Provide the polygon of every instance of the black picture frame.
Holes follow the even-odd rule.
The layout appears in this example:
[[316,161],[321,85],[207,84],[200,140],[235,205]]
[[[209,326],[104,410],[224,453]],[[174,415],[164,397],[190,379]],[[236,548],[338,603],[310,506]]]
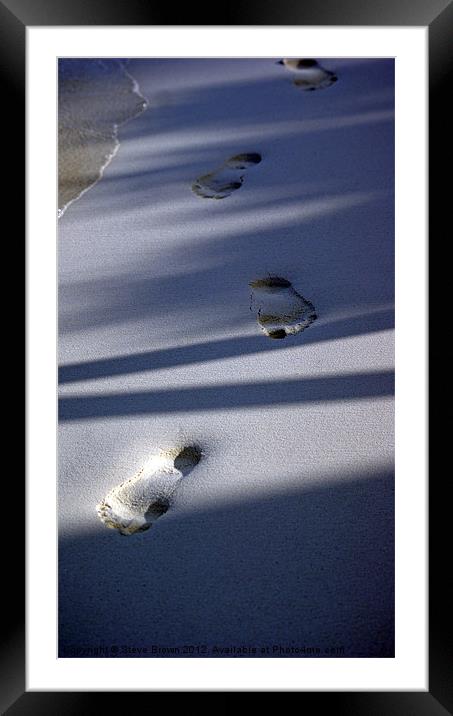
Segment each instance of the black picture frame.
[[[439,260],[442,253],[441,237],[448,240],[449,226],[450,181],[443,178],[449,151],[448,127],[453,125],[446,100],[452,64],[453,0],[351,0],[296,3],[292,0],[235,1],[215,17],[206,6],[181,6],[176,12],[179,22],[174,24],[175,8],[148,0],[95,0],[72,2],[68,0],[0,0],[0,69],[5,103],[2,114],[2,135],[4,139],[4,159],[9,153],[7,180],[13,187],[13,197],[18,203],[15,216],[25,215],[25,203],[17,189],[23,185],[26,75],[26,28],[31,26],[142,25],[288,25],[423,26],[429,28],[429,82],[430,210],[429,231],[431,237],[429,259],[431,278],[429,286],[430,314],[430,421],[436,417],[435,429],[430,431],[430,525],[429,692],[299,692],[302,707],[313,706],[312,701],[316,696],[316,705],[350,716],[388,714],[415,716],[453,713],[452,663],[453,649],[450,633],[452,594],[448,565],[449,505],[443,493],[448,470],[434,468],[436,454],[442,454],[449,428],[434,400],[435,394],[446,395],[445,377],[451,362],[444,346],[436,348],[435,339],[443,327],[441,307],[447,304],[447,262]],[[25,586],[23,556],[25,552],[15,510],[4,516],[4,574],[8,575],[1,593],[7,604],[3,607],[4,636],[1,643],[0,674],[0,711],[9,714],[91,714],[106,710],[105,695],[97,692],[26,692],[25,687]],[[13,493],[8,504],[25,505],[23,481],[16,479],[7,482]],[[132,695],[115,692],[108,711],[125,711]],[[22,233],[22,224],[16,218],[13,232]],[[24,246],[18,236],[17,245]],[[149,701],[149,694],[141,693]]]

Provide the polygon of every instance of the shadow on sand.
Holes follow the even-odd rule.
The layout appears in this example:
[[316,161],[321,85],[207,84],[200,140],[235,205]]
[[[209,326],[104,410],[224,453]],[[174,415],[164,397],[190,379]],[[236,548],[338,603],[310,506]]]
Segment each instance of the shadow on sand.
[[[60,656],[213,656],[212,647],[269,647],[270,651],[253,656],[392,657],[394,653],[394,532],[393,473],[386,470],[364,473],[331,475],[317,484],[303,487],[303,476],[293,475],[286,490],[224,503],[201,506],[185,513],[175,504],[149,532],[126,538],[93,523],[94,532],[60,538],[59,550],[59,632]],[[206,645],[208,652],[183,653],[186,645]],[[321,650],[310,654],[285,651],[306,646]],[[121,653],[123,645],[148,651]],[[153,647],[178,651],[152,652]],[[110,651],[111,645],[118,645],[119,652]],[[106,649],[96,653],[86,647]]]
[[296,380],[267,381],[235,384],[219,384],[186,388],[172,388],[167,390],[135,391],[101,394],[61,397],[59,401],[59,420],[63,421],[136,415],[246,408],[261,406],[274,406],[331,401],[352,400],[394,395],[394,373],[390,371],[364,373],[346,374]]
[[[153,350],[110,358],[62,365],[59,369],[59,383],[62,384],[113,376],[137,373],[171,367],[205,362],[283,349],[295,346],[293,341],[278,342],[266,340],[260,333],[255,336],[246,336],[221,339],[170,348]],[[318,342],[338,339],[393,328],[394,322],[394,310],[382,310],[377,312],[338,320],[311,327],[310,331],[305,332],[302,340],[298,337],[300,343],[299,348]]]

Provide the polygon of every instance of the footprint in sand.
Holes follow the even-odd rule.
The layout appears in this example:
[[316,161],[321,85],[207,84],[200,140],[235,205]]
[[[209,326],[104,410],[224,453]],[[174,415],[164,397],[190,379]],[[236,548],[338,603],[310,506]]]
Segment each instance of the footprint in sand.
[[152,456],[138,474],[111,490],[96,508],[100,519],[109,528],[118,530],[122,535],[129,535],[149,529],[169,508],[171,504],[171,499],[181,479],[187,475],[200,461],[202,453],[200,448],[194,445],[164,451]]
[[199,196],[203,198],[222,199],[228,196],[234,191],[240,188],[244,180],[244,176],[243,171],[261,162],[261,155],[257,153],[246,153],[236,155],[227,160],[222,166],[208,174],[202,176],[197,179],[192,186],[192,191]]
[[325,69],[314,59],[283,59],[277,64],[282,64],[289,70],[298,74],[293,81],[294,85],[306,91],[312,91],[329,87],[338,79],[334,73]]
[[310,325],[317,317],[313,304],[299,294],[288,280],[278,276],[270,276],[250,282],[252,290],[250,309],[256,311],[258,322],[265,334],[271,339],[283,339],[288,336],[302,331]]

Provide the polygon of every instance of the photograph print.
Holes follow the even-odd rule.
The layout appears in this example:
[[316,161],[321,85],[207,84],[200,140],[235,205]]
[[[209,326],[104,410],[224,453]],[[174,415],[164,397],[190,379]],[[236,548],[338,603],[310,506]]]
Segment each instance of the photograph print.
[[58,437],[58,657],[69,658],[387,658],[395,657],[394,604],[394,58],[302,57],[242,58],[58,58],[58,280],[59,414]]

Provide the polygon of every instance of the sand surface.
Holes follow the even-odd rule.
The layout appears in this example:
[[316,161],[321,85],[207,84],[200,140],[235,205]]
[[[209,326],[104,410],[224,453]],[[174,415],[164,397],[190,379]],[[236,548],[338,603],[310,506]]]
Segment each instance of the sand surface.
[[[150,106],[118,130],[120,146],[100,181],[69,206],[59,223],[60,403],[59,456],[59,656],[310,656],[303,648],[316,648],[315,656],[393,656],[394,234],[393,60],[322,60],[339,80],[327,89],[305,93],[293,84],[294,75],[274,60],[133,60],[127,65]],[[170,509],[148,531],[125,536],[104,527],[95,508],[111,489],[136,473],[151,455],[177,444],[201,444],[203,459],[180,484]],[[271,275],[284,277],[316,308],[317,318],[304,332],[274,341],[264,335],[250,306],[250,282]],[[200,198],[191,189],[193,182],[239,153],[260,153],[262,161],[245,172],[241,187],[222,200]]]

